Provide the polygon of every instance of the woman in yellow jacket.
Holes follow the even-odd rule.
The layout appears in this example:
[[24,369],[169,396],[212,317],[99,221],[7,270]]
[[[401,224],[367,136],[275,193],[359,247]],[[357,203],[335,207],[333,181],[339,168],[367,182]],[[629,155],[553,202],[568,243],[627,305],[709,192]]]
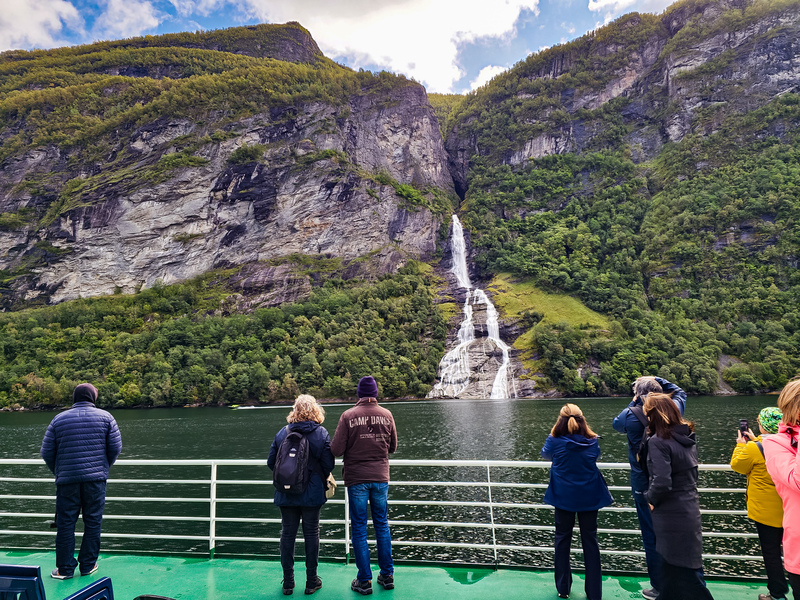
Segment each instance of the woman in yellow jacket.
[[[730,463],[733,470],[747,476],[746,496],[748,517],[755,522],[758,533],[768,581],[769,594],[759,594],[759,600],[772,600],[785,599],[789,588],[785,577],[782,559],[783,515],[782,501],[767,470],[760,436],[756,437],[750,429],[745,435],[739,430],[736,444]],[[758,418],[761,434],[776,434],[782,417],[781,410],[776,407],[768,407],[761,411]]]

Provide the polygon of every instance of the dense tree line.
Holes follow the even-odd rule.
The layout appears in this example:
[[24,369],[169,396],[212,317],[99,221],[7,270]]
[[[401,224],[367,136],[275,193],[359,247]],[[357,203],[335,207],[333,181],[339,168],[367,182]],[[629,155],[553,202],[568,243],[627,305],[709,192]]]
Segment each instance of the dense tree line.
[[306,301],[259,309],[250,314],[220,315],[219,304],[230,293],[209,283],[213,277],[173,286],[158,285],[133,295],[78,300],[50,307],[0,314],[0,406],[18,405],[30,407],[66,405],[75,384],[87,380],[98,386],[101,406],[170,406],[198,403],[230,404],[254,401],[290,400],[302,391],[329,398],[352,397],[359,378],[370,373],[378,380],[383,397],[423,396],[430,390],[444,347],[446,323],[433,304],[433,282],[420,265],[413,263],[394,275],[373,283],[346,281],[332,277],[315,289]]
[[[534,341],[549,382],[570,393],[625,393],[632,379],[642,374],[659,374],[696,393],[711,393],[718,385],[717,361],[724,354],[735,358],[721,376],[739,392],[778,389],[800,369],[800,136],[796,132],[800,117],[800,96],[788,93],[756,112],[727,119],[718,133],[708,137],[690,136],[666,149],[657,160],[643,168],[633,164],[624,151],[548,156],[521,168],[492,165],[480,158],[472,170],[464,220],[473,229],[478,265],[484,275],[503,270],[532,278],[542,289],[573,294],[590,307],[613,318],[610,331],[597,331],[565,323],[536,325]],[[589,362],[599,367],[580,376],[576,368]],[[789,131],[781,138],[764,133],[772,130]]]

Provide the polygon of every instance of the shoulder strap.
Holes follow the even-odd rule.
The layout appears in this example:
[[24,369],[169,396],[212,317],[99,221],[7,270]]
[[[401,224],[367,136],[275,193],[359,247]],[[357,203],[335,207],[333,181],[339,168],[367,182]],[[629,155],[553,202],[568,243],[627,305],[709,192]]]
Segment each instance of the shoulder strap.
[[648,420],[645,414],[642,406],[634,406],[629,408],[631,412],[636,417],[645,428],[648,426]]
[[765,457],[765,454],[763,446],[761,442],[762,441],[755,441],[755,443],[758,447],[763,457]]

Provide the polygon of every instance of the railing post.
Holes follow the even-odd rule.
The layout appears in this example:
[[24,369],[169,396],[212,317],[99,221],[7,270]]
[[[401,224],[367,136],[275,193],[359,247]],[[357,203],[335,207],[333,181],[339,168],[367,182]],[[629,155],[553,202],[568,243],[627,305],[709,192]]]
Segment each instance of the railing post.
[[345,523],[345,560],[346,564],[349,564],[350,552],[350,535],[349,502],[348,488],[344,486],[344,501],[345,515],[344,519]]
[[210,481],[210,505],[209,528],[209,553],[210,559],[214,559],[215,549],[216,525],[217,484],[217,466],[216,462],[212,462],[211,466]]
[[494,557],[495,568],[497,568],[498,563],[496,533],[494,516],[493,511],[492,491],[490,470],[491,468],[489,464],[487,464],[487,479],[488,495],[490,514],[492,538],[493,553]]

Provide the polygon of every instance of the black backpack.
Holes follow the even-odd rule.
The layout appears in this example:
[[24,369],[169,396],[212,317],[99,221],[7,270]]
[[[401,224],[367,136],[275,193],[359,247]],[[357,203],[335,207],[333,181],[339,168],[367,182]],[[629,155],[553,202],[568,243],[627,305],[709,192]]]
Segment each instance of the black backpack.
[[273,474],[273,484],[277,490],[285,494],[294,495],[303,494],[307,486],[309,478],[309,471],[308,467],[310,450],[307,437],[300,432],[292,431],[287,428],[287,434],[278,449]]

